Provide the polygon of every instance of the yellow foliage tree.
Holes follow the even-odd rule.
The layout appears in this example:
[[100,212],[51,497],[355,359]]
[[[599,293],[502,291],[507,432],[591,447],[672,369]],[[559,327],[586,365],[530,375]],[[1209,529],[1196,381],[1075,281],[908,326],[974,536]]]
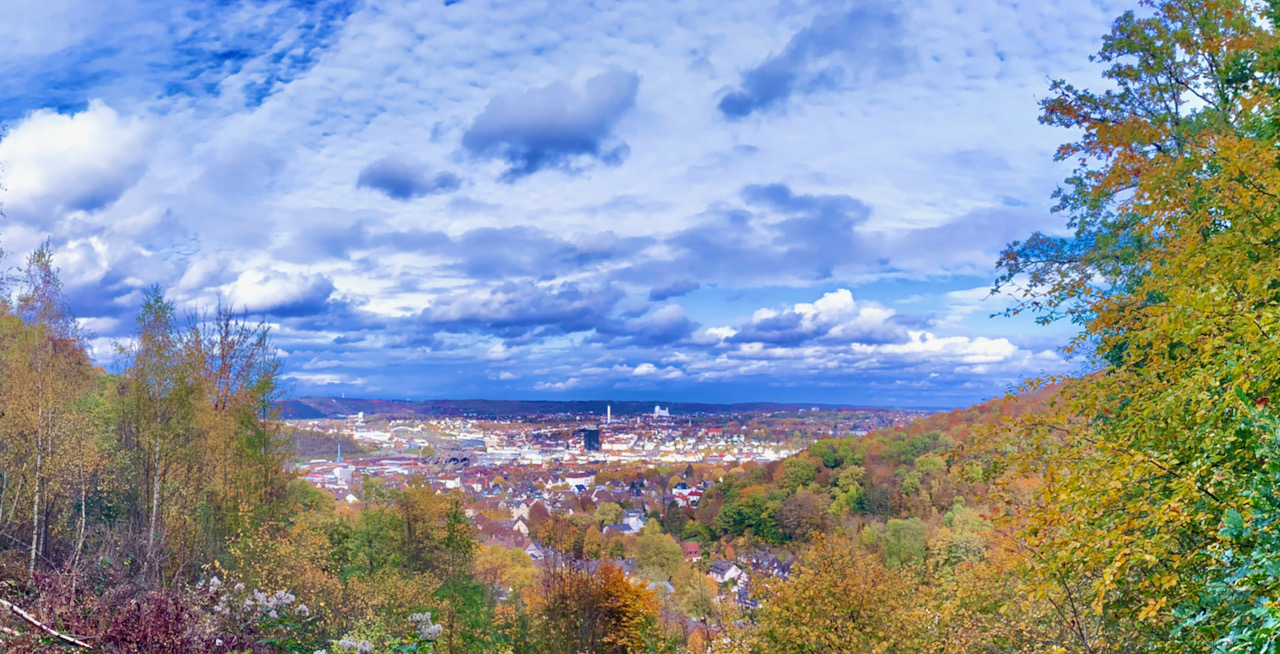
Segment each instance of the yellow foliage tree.
[[762,600],[756,624],[733,636],[741,651],[760,653],[782,651],[810,654],[843,653],[879,653],[913,651],[917,643],[916,626],[911,609],[916,583],[910,574],[887,569],[878,557],[861,552],[849,537],[840,534],[816,536],[812,547],[797,565],[790,579],[784,581],[762,578],[753,593]]

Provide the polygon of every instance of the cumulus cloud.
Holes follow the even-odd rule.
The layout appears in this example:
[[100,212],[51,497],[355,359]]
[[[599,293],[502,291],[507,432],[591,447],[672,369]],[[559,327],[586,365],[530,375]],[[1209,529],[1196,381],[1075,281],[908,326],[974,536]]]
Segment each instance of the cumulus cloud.
[[462,140],[463,147],[474,156],[504,159],[510,166],[503,176],[504,181],[512,181],[546,168],[570,169],[575,158],[588,157],[609,165],[617,165],[627,156],[629,149],[625,143],[613,142],[614,130],[620,119],[634,106],[640,80],[637,73],[613,70],[588,79],[580,92],[563,81],[519,93],[502,94],[494,98],[466,131]]
[[756,312],[749,323],[741,327],[730,339],[735,342],[752,343],[766,343],[774,345],[796,345],[815,340],[831,342],[868,343],[885,343],[905,340],[907,331],[895,321],[895,311],[876,303],[856,302],[847,288],[825,294],[815,302],[797,304],[785,310],[762,309]]
[[658,379],[677,379],[684,376],[683,371],[672,366],[668,366],[661,368],[652,363],[645,362],[638,365],[631,370],[631,375],[635,377]]
[[888,355],[895,355],[912,358],[925,358],[940,362],[955,362],[969,364],[989,364],[1008,360],[1019,353],[1019,348],[1005,338],[967,337],[962,336],[940,337],[924,331],[912,331],[906,341],[901,343],[873,344],[856,343],[852,346],[857,353]]
[[41,110],[33,113],[17,124],[0,143],[0,162],[5,172],[4,182],[9,191],[4,197],[7,209],[18,215],[38,221],[66,211],[97,211],[113,203],[141,177],[147,166],[147,144],[150,133],[143,119],[122,116],[102,101],[92,101],[85,110],[74,114],[61,114],[51,110]]
[[562,391],[572,389],[578,387],[581,380],[577,377],[570,377],[570,378],[557,382],[541,381],[534,384],[534,389],[541,391]]
[[250,270],[243,273],[223,290],[232,307],[252,313],[259,313],[277,316],[292,317],[316,314],[322,311],[334,292],[335,288],[332,280],[323,274],[292,274],[275,271]]
[[461,185],[461,179],[455,174],[448,172],[440,172],[432,176],[426,167],[395,157],[386,157],[371,163],[362,169],[357,179],[357,186],[378,191],[390,198],[403,201],[429,195],[456,191]]
[[810,385],[848,385],[856,379],[865,384],[910,382],[914,387],[935,389],[938,398],[962,385],[988,386],[993,383],[1013,384],[1023,375],[1062,371],[1066,363],[1052,350],[1037,351],[1022,347],[1005,338],[959,335],[941,335],[925,329],[906,328],[894,311],[876,303],[856,300],[848,289],[838,289],[812,302],[796,303],[784,309],[763,308],[733,326],[703,328],[684,343],[694,347],[668,359],[690,379],[703,383],[786,383],[767,380],[789,380]]
[[757,112],[783,107],[792,95],[826,91],[852,84],[865,74],[892,76],[900,74],[912,59],[912,50],[903,44],[905,29],[903,17],[888,7],[872,3],[838,14],[823,14],[815,17],[811,24],[795,34],[780,53],[769,57],[755,67],[742,73],[740,84],[721,98],[717,108],[728,120],[740,119]]

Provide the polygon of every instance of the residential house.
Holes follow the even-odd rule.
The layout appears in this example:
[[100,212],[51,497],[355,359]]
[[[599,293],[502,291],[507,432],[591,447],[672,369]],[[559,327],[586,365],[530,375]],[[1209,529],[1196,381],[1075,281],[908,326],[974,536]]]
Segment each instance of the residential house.
[[642,529],[646,521],[645,515],[643,511],[638,509],[628,509],[623,511],[623,522],[631,527],[633,531],[638,532]]
[[603,536],[613,533],[617,533],[621,535],[629,535],[637,532],[627,523],[619,523],[605,526],[602,531]]
[[696,562],[701,560],[702,554],[701,544],[697,542],[687,541],[680,544],[685,561],[690,562]]
[[718,583],[722,584],[738,578],[742,575],[742,570],[734,563],[727,561],[716,561],[709,566],[709,576]]

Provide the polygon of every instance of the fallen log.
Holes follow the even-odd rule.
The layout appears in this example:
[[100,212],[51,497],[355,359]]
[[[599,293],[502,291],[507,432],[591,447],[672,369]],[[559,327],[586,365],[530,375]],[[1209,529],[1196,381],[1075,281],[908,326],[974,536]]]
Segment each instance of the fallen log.
[[[40,622],[27,612],[10,602],[0,599],[0,604],[14,613],[33,626],[43,631],[48,634],[68,643],[84,649],[92,649],[92,646],[72,636],[60,632]],[[6,628],[0,627],[6,633],[13,635],[20,635],[17,631]]]

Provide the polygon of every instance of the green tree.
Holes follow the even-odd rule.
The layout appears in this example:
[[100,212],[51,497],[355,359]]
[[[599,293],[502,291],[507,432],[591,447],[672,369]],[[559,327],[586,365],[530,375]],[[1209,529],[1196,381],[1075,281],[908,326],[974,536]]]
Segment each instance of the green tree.
[[779,486],[789,492],[793,492],[797,489],[812,483],[817,479],[818,466],[813,460],[806,457],[792,457],[783,462],[780,472]]
[[890,519],[886,524],[886,529],[883,536],[883,542],[886,562],[892,569],[916,563],[923,560],[926,552],[926,539],[924,522],[919,518],[909,518],[907,519]]
[[603,526],[620,523],[623,516],[623,509],[617,503],[611,502],[604,502],[598,506],[595,512],[595,520],[598,525]]
[[664,531],[677,537],[683,533],[684,528],[689,519],[676,501],[672,500],[668,504],[662,517],[662,527]]
[[639,568],[660,571],[663,579],[669,580],[677,573],[683,564],[683,554],[679,543],[669,535],[657,530],[650,530],[642,534],[639,539],[639,546],[636,558],[636,563]]

